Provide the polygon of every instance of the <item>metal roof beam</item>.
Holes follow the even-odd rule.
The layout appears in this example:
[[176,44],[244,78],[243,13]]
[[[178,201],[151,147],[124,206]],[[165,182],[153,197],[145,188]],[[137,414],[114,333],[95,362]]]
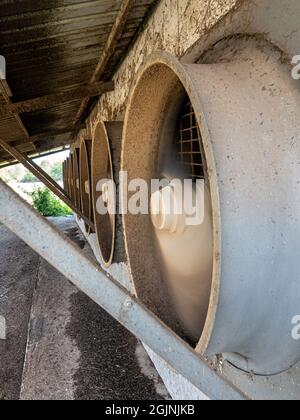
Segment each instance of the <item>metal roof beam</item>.
[[5,105],[0,108],[0,117],[2,118],[14,114],[30,113],[50,108],[58,104],[70,102],[83,99],[88,98],[94,97],[102,94],[106,92],[114,90],[114,82],[108,81],[110,82],[98,82],[88,85],[77,87],[68,91],[44,96],[23,101],[15,103],[10,103]]
[[[102,77],[109,62],[112,57],[113,56],[118,44],[118,42],[122,34],[126,24],[131,11],[136,3],[136,0],[122,0],[120,10],[111,31],[108,39],[106,45],[103,50],[98,63],[94,72],[91,78],[90,83],[94,83]],[[79,109],[75,119],[75,123],[81,120],[82,115],[83,115],[88,104],[88,99],[84,99]]]
[[15,147],[28,143],[34,143],[43,141],[47,141],[50,137],[55,137],[61,135],[70,133],[71,134],[79,131],[86,128],[86,124],[79,124],[72,127],[68,127],[57,129],[50,130],[33,135],[28,138],[23,139],[25,140],[20,140],[10,143],[11,146]]
[[[67,146],[57,146],[56,148],[50,151],[42,151],[36,152],[38,151],[33,151],[27,154],[27,156],[31,158],[33,160],[50,156],[56,154],[66,151],[68,151],[71,149]],[[19,164],[20,163],[12,158],[10,160],[6,160],[0,161],[0,170],[9,167]]]

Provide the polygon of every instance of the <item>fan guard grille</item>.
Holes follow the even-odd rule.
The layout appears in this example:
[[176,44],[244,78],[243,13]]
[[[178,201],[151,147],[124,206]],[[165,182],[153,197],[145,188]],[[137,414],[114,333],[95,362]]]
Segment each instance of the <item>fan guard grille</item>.
[[201,135],[199,126],[197,122],[194,109],[188,97],[185,101],[183,108],[179,117],[178,128],[178,138],[177,145],[179,158],[179,162],[183,169],[186,176],[196,182],[196,180],[205,178],[204,162],[203,158],[201,142]]

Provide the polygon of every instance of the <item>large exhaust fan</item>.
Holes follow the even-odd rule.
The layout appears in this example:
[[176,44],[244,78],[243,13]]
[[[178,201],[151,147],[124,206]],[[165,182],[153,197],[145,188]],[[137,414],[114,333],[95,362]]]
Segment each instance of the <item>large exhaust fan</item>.
[[66,160],[65,164],[66,170],[66,192],[69,199],[71,196],[71,192],[70,194],[71,189],[70,170],[70,158],[69,156]]
[[79,171],[80,171],[79,167],[80,163],[80,155],[79,148],[77,147],[76,146],[73,152],[73,186],[74,194],[73,192],[74,202],[77,209],[81,210],[81,202],[80,181],[80,176]]
[[[95,228],[102,259],[105,267],[109,267],[113,263],[125,262],[125,256],[122,227],[122,220],[119,214],[118,195],[119,197],[119,182],[120,160],[123,122],[104,122],[100,121],[97,125],[94,133],[92,145],[92,179],[93,207],[95,223]],[[106,213],[99,211],[99,207],[108,209]],[[115,192],[111,187],[112,180],[116,186]]]
[[75,202],[75,192],[74,194],[75,189],[74,184],[75,186],[74,179],[74,153],[72,152],[70,153],[69,170],[69,178],[70,198],[74,204]]
[[[208,357],[221,354],[240,369],[262,375],[276,374],[289,368],[300,360],[300,343],[292,338],[292,319],[300,311],[300,266],[299,261],[300,231],[300,164],[300,141],[299,86],[292,80],[289,66],[278,49],[262,40],[234,37],[220,42],[201,58],[201,64],[182,64],[168,53],[155,53],[143,67],[136,79],[130,97],[124,125],[122,171],[128,171],[128,181],[141,178],[150,184],[153,179],[165,179],[165,186],[151,195],[150,215],[125,214],[123,218],[127,253],[133,280],[138,297],[171,327],[189,341],[199,353]],[[174,208],[180,199],[173,190],[172,183],[174,179],[191,179],[194,191],[197,179],[203,180],[203,198],[204,218],[202,223],[194,226],[187,225],[187,215],[183,212],[180,216],[166,211],[166,197],[170,197]]]
[[62,167],[63,177],[63,187],[65,192],[67,193],[67,160],[63,161]]
[[[80,146],[80,181],[81,203],[81,209],[84,216],[93,223],[94,220],[92,204],[91,183],[91,163],[92,145],[92,141],[89,139],[82,139]],[[92,233],[90,227],[85,224],[85,227],[88,234]]]

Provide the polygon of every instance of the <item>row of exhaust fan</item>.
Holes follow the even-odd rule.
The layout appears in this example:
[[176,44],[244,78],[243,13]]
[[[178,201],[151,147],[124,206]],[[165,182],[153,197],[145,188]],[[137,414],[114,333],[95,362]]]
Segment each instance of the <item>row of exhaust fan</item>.
[[[96,206],[97,200],[103,191],[97,191],[97,184],[99,180],[109,179],[113,180],[120,167],[120,160],[117,155],[121,149],[121,140],[123,123],[119,122],[108,123],[99,122],[94,133],[93,139],[82,139],[79,147],[75,147],[63,164],[63,179],[65,191],[76,207],[91,224],[85,224],[87,234],[96,233],[103,262],[106,267],[110,266],[114,258],[115,263],[124,261],[125,256],[114,255],[115,223],[115,218],[110,215],[100,215],[96,210]],[[111,147],[112,143],[114,146],[113,150]]]
[[[183,64],[170,54],[159,52],[150,57],[138,73],[129,96],[124,123],[99,123],[91,139],[83,140],[79,149],[75,149],[64,165],[64,180],[68,194],[94,224],[105,265],[112,263],[115,236],[120,242],[124,238],[127,259],[135,291],[139,299],[171,328],[196,348],[197,352],[209,358],[220,354],[237,368],[260,375],[273,375],[287,370],[300,360],[300,342],[292,337],[293,318],[300,313],[300,187],[300,139],[299,86],[291,77],[290,66],[283,60],[279,50],[267,41],[249,37],[221,40],[202,57],[201,64]],[[143,179],[149,183],[154,179],[183,177],[204,179],[206,191],[205,219],[203,225],[172,232],[166,224],[155,225],[149,215],[123,215],[123,230],[118,237],[114,229],[121,223],[95,214],[96,180],[113,177],[119,172],[122,148],[122,170],[128,171],[128,180]]]

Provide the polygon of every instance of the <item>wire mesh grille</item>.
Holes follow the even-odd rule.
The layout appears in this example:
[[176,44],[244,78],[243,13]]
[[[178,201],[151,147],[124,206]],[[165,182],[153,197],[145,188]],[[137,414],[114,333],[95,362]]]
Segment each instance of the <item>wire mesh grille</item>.
[[201,148],[201,135],[199,125],[198,125],[193,107],[189,99],[186,100],[179,118],[178,137],[178,149],[179,161],[182,166],[187,177],[192,179],[195,183],[197,179],[204,179],[204,169],[203,158]]

